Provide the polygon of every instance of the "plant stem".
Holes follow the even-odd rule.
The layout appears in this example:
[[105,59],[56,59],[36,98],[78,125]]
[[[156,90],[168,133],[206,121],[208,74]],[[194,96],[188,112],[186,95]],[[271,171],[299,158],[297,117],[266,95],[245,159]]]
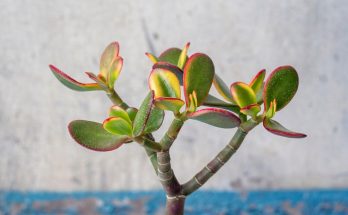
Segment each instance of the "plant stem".
[[114,89],[112,89],[107,92],[107,95],[113,103],[114,104],[120,107],[125,110],[130,107],[119,97],[119,96]]
[[167,196],[166,207],[166,215],[183,215],[184,213],[185,200],[185,196],[180,196],[182,197],[168,198]]
[[163,151],[168,151],[175,140],[182,127],[184,123],[184,120],[177,118],[175,118],[172,122],[170,126],[167,131],[163,137],[160,142]]
[[253,120],[249,120],[241,125],[236,132],[229,143],[220,151],[216,157],[212,160],[202,169],[191,179],[186,183],[182,185],[182,194],[186,196],[190,194],[198,189],[202,186],[225,164],[238,149],[249,131],[256,126],[259,122]]

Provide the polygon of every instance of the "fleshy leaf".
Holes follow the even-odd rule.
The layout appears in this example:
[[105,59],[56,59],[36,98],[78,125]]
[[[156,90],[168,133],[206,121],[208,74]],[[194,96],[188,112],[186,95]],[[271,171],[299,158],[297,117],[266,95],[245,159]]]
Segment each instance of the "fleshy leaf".
[[225,99],[230,102],[234,103],[231,93],[228,87],[220,77],[216,74],[215,73],[213,83],[218,93]]
[[217,98],[216,97],[209,94],[208,95],[205,99],[203,103],[203,105],[208,106],[213,106],[217,107],[224,106],[231,106],[231,104],[223,101]]
[[270,119],[275,115],[277,104],[276,105],[276,100],[274,99],[270,104],[270,106],[266,113],[266,117]]
[[155,95],[155,98],[162,97],[166,97],[179,98],[181,97],[181,93],[180,84],[178,79],[176,75],[170,71],[165,69],[153,69],[149,77],[149,85],[150,89],[154,91]]
[[123,119],[129,123],[130,124],[132,124],[132,122],[128,114],[125,110],[118,106],[115,105],[111,107],[109,111],[109,117],[119,117]]
[[187,60],[188,59],[187,54],[190,44],[189,41],[185,46],[180,55],[178,61],[177,66],[181,69],[183,69],[185,64]]
[[240,112],[247,115],[254,117],[256,116],[259,111],[260,113],[261,107],[260,109],[260,105],[256,104],[252,104],[247,106],[246,106],[240,109]]
[[113,89],[114,87],[115,82],[117,79],[121,71],[123,64],[123,58],[121,57],[116,57],[111,63],[109,68],[108,71],[108,76],[107,81],[108,79],[108,84],[109,88]]
[[298,74],[294,68],[290,66],[283,66],[279,67],[272,72],[268,78],[265,84],[264,91],[263,95],[264,99],[265,110],[268,110],[271,102],[275,99],[277,103],[277,111],[278,111],[285,107],[291,100],[294,96],[298,88],[299,82]]
[[182,52],[182,50],[178,48],[170,48],[165,51],[158,57],[159,61],[166,62],[174,65],[177,66],[181,52]]
[[293,138],[303,138],[307,136],[308,135],[296,132],[291,131],[282,126],[281,124],[273,120],[269,119],[265,117],[263,121],[263,126],[270,132],[274,134],[286,137]]
[[139,109],[135,117],[133,124],[133,135],[136,137],[141,135],[144,134],[152,132],[158,129],[162,124],[164,117],[164,111],[154,106],[154,93],[155,92],[151,91],[144,100]]
[[169,63],[165,62],[159,62],[155,64],[154,64],[152,68],[153,69],[155,69],[159,68],[168,70],[174,73],[177,77],[180,83],[180,85],[183,85],[183,71],[178,67]]
[[107,90],[108,90],[108,87],[104,81],[105,80],[101,80],[100,77],[98,77],[94,74],[90,72],[85,72],[89,78],[96,82],[102,89]]
[[266,83],[263,83],[260,90],[256,93],[256,99],[258,104],[261,105],[263,102],[263,93],[264,89],[263,91],[264,87],[264,84]]
[[249,86],[254,90],[255,94],[258,94],[259,91],[262,90],[263,82],[265,77],[266,71],[265,69],[264,69],[257,73],[257,74],[250,83]]
[[150,53],[145,53],[146,56],[150,59],[153,64],[154,62],[154,64],[158,62],[158,58],[152,54]]
[[204,101],[203,105],[213,107],[220,107],[224,109],[230,110],[236,113],[239,113],[240,111],[240,107],[237,107],[239,106],[233,104],[227,103],[209,94],[208,95]]
[[160,97],[155,99],[155,103],[156,107],[157,107],[163,110],[167,110],[175,112],[179,112],[180,108],[185,104],[185,102],[178,98],[177,98]]
[[138,111],[136,108],[132,107],[131,107],[126,110],[126,111],[131,121],[133,122]]
[[121,135],[132,136],[132,127],[130,123],[124,119],[120,117],[110,117],[103,122],[103,126],[105,130],[113,134],[117,135]]
[[113,150],[119,147],[124,143],[125,143],[131,140],[126,136],[114,135],[106,131],[103,127],[101,123],[94,122],[83,120],[75,120],[70,123],[68,127],[70,134],[75,141],[81,145],[92,150],[99,151],[108,151]]
[[239,118],[236,115],[229,111],[223,109],[213,108],[205,108],[207,109],[202,109],[192,113],[188,115],[188,118],[200,121],[211,125],[216,127],[223,128],[233,128],[239,126],[241,122]]
[[256,103],[256,96],[252,88],[248,85],[242,82],[236,82],[231,85],[231,93],[235,102],[242,108],[247,107],[245,106],[251,105]]
[[190,106],[189,101],[189,95],[195,91],[197,100],[197,107],[201,105],[207,96],[211,87],[213,81],[214,75],[214,65],[210,57],[204,54],[200,53],[196,53],[191,56],[188,60],[185,66],[184,70],[184,74],[183,81],[185,98],[186,102],[186,106],[188,107]]
[[118,42],[113,42],[107,46],[103,52],[101,56],[100,63],[100,71],[99,75],[103,77],[106,81],[108,75],[107,75],[111,64],[114,60],[114,59],[118,57],[119,51],[119,46]]
[[89,91],[102,90],[102,88],[96,83],[82,83],[77,81],[69,76],[65,73],[60,70],[54,66],[53,65],[49,65],[50,68],[52,72],[59,81],[64,85],[69,88],[73,90],[80,91]]
[[187,107],[187,111],[190,112],[195,112],[198,106],[197,100],[197,96],[195,91],[193,91],[193,93],[189,95],[189,106]]

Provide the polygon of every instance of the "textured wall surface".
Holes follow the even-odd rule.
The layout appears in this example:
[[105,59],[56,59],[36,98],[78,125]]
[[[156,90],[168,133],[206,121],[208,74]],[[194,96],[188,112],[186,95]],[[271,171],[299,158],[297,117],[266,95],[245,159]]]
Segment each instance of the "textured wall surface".
[[[156,189],[160,187],[142,148],[133,143],[111,152],[97,153],[83,148],[73,142],[67,131],[66,125],[73,119],[85,119],[101,121],[105,118],[110,104],[106,96],[99,92],[83,93],[74,92],[61,85],[50,72],[47,65],[53,63],[79,80],[87,80],[83,71],[97,72],[99,57],[104,46],[115,39],[121,43],[121,54],[125,60],[124,67],[115,89],[132,105],[139,105],[147,90],[146,81],[151,64],[143,53],[150,50],[157,53],[171,46],[183,46],[186,41],[191,41],[191,52],[205,52],[214,60],[217,73],[229,83],[238,80],[248,82],[257,71],[264,68],[269,72],[279,65],[291,64],[299,71],[300,79],[299,91],[290,105],[275,117],[288,127],[309,134],[306,139],[287,139],[270,134],[260,126],[249,135],[240,150],[224,168],[206,184],[205,188],[224,189],[311,188],[348,187],[348,98],[347,94],[348,70],[348,1],[340,0],[245,1],[241,0],[225,1],[221,0],[211,1],[162,1],[158,0],[138,1],[124,1],[106,0],[102,1],[38,0],[0,0],[0,189],[35,190],[95,190]],[[186,181],[218,152],[227,142],[233,134],[233,130],[221,130],[196,122],[187,122],[172,151],[173,167],[180,181]],[[164,126],[156,135],[158,138],[168,124],[167,119]]]

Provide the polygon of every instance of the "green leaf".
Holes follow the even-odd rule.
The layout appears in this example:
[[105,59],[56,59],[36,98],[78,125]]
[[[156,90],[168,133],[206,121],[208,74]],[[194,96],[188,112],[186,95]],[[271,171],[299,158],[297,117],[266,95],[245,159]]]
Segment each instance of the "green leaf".
[[266,117],[270,119],[273,118],[274,114],[275,115],[277,104],[276,105],[276,100],[274,99],[270,104],[270,106],[268,110],[266,112]]
[[169,63],[165,62],[159,62],[155,64],[154,64],[152,68],[153,69],[163,69],[168,70],[174,73],[177,77],[180,83],[180,85],[183,85],[183,71],[178,67]]
[[256,96],[252,88],[248,85],[242,82],[236,82],[231,85],[231,93],[235,102],[242,108],[256,103]]
[[101,56],[100,63],[100,71],[99,75],[103,77],[106,80],[108,76],[109,69],[111,64],[114,60],[114,59],[118,57],[119,51],[119,46],[118,42],[113,42],[106,47]]
[[117,135],[121,135],[132,136],[132,127],[130,123],[124,119],[120,117],[110,117],[103,122],[103,126],[105,130],[113,134]]
[[155,98],[162,97],[180,98],[181,97],[181,93],[180,84],[178,79],[176,75],[170,71],[165,69],[153,69],[151,73],[148,82],[149,80],[149,85],[150,89],[154,91],[155,95]]
[[127,109],[126,112],[127,112],[129,117],[132,122],[133,122],[138,111],[136,108],[131,107]]
[[203,105],[208,106],[218,107],[223,106],[231,106],[231,104],[223,101],[217,98],[216,97],[209,94],[208,95],[205,99],[203,103]]
[[257,93],[262,90],[263,82],[265,77],[266,71],[265,69],[264,69],[257,73],[257,74],[250,83],[249,86],[254,90],[255,94],[259,94]]
[[230,90],[223,80],[216,74],[215,73],[213,83],[217,91],[223,98],[232,103],[234,103],[233,98],[231,94]]
[[113,89],[114,87],[115,82],[117,79],[121,71],[123,64],[123,58],[121,57],[116,57],[111,63],[109,68],[108,71],[108,76],[107,81],[108,79],[108,84],[109,88]]
[[75,141],[81,145],[92,150],[99,151],[108,151],[113,150],[119,147],[124,143],[125,143],[131,140],[126,136],[122,136],[114,135],[108,132],[103,128],[102,124],[94,122],[82,120],[75,120],[70,123],[68,127],[70,134]]
[[225,102],[209,94],[208,95],[204,101],[203,105],[213,107],[220,107],[225,109],[230,110],[234,112],[239,114],[240,110],[239,106],[228,103]]
[[268,110],[271,102],[275,99],[277,103],[277,111],[278,111],[285,107],[291,100],[294,96],[298,88],[299,82],[298,74],[294,68],[290,66],[283,66],[274,70],[270,75],[267,80],[265,84],[264,91],[264,100],[265,110]]
[[96,82],[100,87],[101,88],[106,91],[108,90],[108,87],[104,81],[105,80],[100,79],[103,77],[100,76],[98,77],[94,74],[90,72],[85,72],[89,78]]
[[188,58],[187,53],[190,45],[189,41],[185,46],[180,55],[178,61],[177,66],[181,69],[183,69]]
[[270,132],[277,135],[292,138],[303,138],[307,136],[308,135],[304,134],[296,132],[291,131],[282,126],[281,124],[273,120],[269,119],[266,116],[263,121],[263,126]]
[[150,133],[158,129],[162,124],[164,117],[164,111],[154,106],[154,93],[155,92],[151,91],[144,100],[140,107],[138,112],[137,113],[133,123],[133,132],[134,138],[143,134]]
[[163,110],[168,110],[176,113],[177,112],[178,112],[185,103],[185,102],[180,99],[176,98],[160,97],[155,99],[155,106]]
[[159,61],[158,58],[151,53],[146,52],[145,55],[149,58],[151,62],[155,64],[156,63]]
[[165,51],[158,57],[159,61],[166,62],[174,65],[177,66],[182,50],[178,48],[170,48]]
[[115,105],[111,107],[109,111],[109,117],[119,117],[123,119],[129,123],[130,124],[132,124],[132,122],[128,114],[129,113],[120,107]]
[[184,78],[183,76],[185,98],[186,102],[186,106],[188,107],[190,106],[189,101],[189,95],[195,91],[197,99],[197,106],[200,106],[204,101],[208,94],[212,84],[214,76],[214,65],[210,57],[204,54],[200,53],[196,53],[191,56],[188,60],[185,66],[184,71]]
[[102,88],[96,83],[82,83],[77,81],[69,76],[65,73],[60,70],[54,66],[53,65],[49,65],[50,68],[55,77],[64,85],[69,88],[73,90],[80,91],[89,91],[102,90]]
[[223,128],[233,128],[239,126],[241,122],[239,118],[231,112],[223,109],[213,108],[207,108],[205,109],[199,110],[190,114],[188,114],[188,118],[200,121],[216,127]]

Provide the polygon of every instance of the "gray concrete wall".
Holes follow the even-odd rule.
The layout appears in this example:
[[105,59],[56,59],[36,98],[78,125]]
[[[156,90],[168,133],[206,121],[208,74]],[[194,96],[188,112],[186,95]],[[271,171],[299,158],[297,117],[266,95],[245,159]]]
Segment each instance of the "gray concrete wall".
[[[248,82],[257,71],[265,67],[268,72],[280,65],[290,64],[297,68],[300,76],[300,88],[292,103],[277,115],[277,119],[290,128],[307,133],[309,138],[299,140],[282,138],[268,133],[260,126],[249,135],[240,150],[224,168],[206,184],[205,188],[223,189],[308,188],[348,187],[348,99],[347,95],[348,67],[348,1],[336,0],[246,1],[242,0],[190,1],[124,1],[106,0],[102,1],[38,0],[0,0],[0,189],[41,190],[91,190],[156,189],[160,186],[141,147],[131,144],[112,152],[98,153],[87,150],[74,143],[68,134],[66,126],[72,119],[85,119],[101,121],[105,118],[110,104],[105,95],[97,92],[87,93],[74,92],[61,85],[50,72],[47,65],[53,63],[79,80],[89,80],[84,76],[83,71],[97,72],[99,55],[108,42],[115,40],[121,43],[121,54],[125,60],[124,68],[115,88],[132,105],[138,105],[146,93],[146,81],[151,65],[143,53],[152,49],[157,53],[171,46],[183,46],[187,40],[192,44],[190,52],[204,52],[211,56],[215,63],[217,72],[229,83],[238,80]],[[173,166],[180,181],[186,181],[218,152],[226,143],[234,131],[217,129],[200,123],[188,122],[172,150]],[[160,137],[162,128],[155,136]],[[169,124],[167,119],[164,128]]]

